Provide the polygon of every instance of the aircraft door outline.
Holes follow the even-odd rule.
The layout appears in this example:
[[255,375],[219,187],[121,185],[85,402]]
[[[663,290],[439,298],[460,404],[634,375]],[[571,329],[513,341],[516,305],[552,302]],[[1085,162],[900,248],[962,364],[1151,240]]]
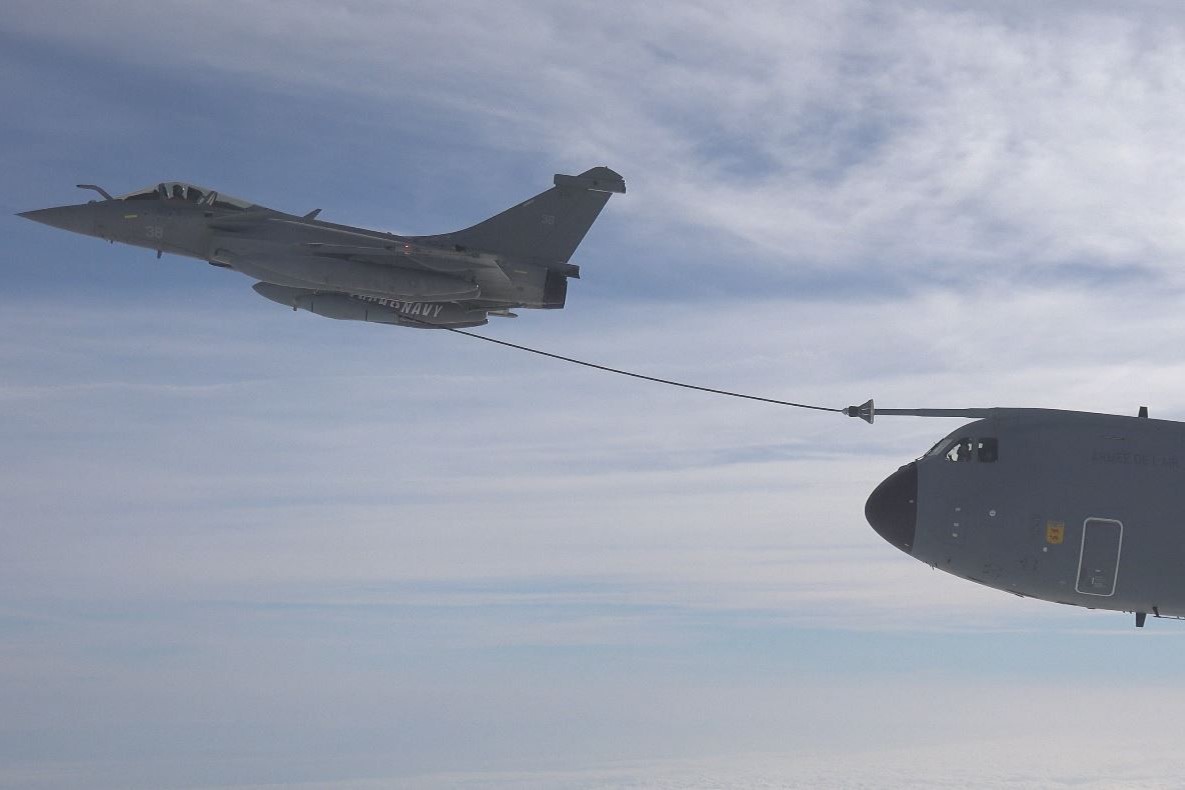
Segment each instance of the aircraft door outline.
[[1122,545],[1123,525],[1120,521],[1106,518],[1089,517],[1084,521],[1075,589],[1078,593],[1109,598],[1115,594]]

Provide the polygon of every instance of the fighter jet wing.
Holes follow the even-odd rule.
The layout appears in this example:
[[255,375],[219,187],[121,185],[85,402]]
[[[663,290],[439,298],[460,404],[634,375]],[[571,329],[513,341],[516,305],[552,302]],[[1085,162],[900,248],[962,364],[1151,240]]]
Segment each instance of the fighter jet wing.
[[315,256],[399,266],[405,268],[414,268],[443,273],[457,273],[478,270],[503,273],[496,256],[482,253],[460,252],[414,244],[398,240],[373,244],[342,244],[319,242],[308,242],[300,245]]
[[478,270],[502,273],[498,256],[485,252],[472,251],[467,249],[419,243],[393,234],[382,234],[370,231],[312,224],[303,220],[272,216],[268,218],[268,222],[303,228],[313,228],[322,233],[328,233],[342,241],[318,241],[304,242],[299,245],[302,250],[314,256],[419,269],[432,272],[457,273]]

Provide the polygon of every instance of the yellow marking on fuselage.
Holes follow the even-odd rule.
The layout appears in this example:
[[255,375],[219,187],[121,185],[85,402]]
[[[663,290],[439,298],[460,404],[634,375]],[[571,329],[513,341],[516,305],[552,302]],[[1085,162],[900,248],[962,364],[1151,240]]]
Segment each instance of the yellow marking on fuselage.
[[1064,522],[1048,520],[1046,526],[1046,543],[1053,545],[1058,545],[1063,543],[1064,538],[1065,526]]

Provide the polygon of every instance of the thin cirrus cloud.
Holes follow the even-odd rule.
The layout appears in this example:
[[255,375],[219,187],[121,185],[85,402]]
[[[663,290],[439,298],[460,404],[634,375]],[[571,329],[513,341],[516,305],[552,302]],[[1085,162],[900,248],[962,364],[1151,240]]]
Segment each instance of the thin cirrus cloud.
[[[690,226],[745,246],[751,266],[856,269],[874,263],[915,277],[929,273],[964,281],[988,269],[1015,276],[1031,266],[1090,264],[1107,268],[1149,267],[1167,277],[1185,245],[1179,223],[1184,162],[1175,143],[1183,112],[1175,101],[1185,53],[1177,26],[1131,18],[1097,5],[1033,15],[1027,28],[994,14],[898,4],[845,3],[828,9],[760,5],[719,15],[709,6],[689,7],[677,16],[627,5],[611,13],[524,5],[427,8],[414,4],[343,6],[307,3],[231,10],[121,3],[116,14],[88,6],[88,25],[60,27],[53,4],[30,5],[9,24],[22,34],[64,39],[140,65],[164,61],[173,70],[211,72],[219,79],[352,96],[379,126],[411,104],[414,118],[433,106],[436,123],[451,116],[476,122],[489,143],[522,152],[544,149],[572,162],[608,158],[631,178],[632,215],[659,234]],[[354,57],[338,55],[346,41]]]

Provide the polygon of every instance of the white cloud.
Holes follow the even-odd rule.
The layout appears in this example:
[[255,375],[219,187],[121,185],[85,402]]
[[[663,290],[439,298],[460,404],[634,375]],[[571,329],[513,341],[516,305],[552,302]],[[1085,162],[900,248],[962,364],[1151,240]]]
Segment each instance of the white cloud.
[[[13,595],[66,576],[73,590],[252,601],[283,600],[412,606],[517,602],[498,587],[509,580],[575,579],[616,585],[616,603],[672,608],[663,616],[753,610],[770,620],[843,628],[947,628],[964,621],[980,628],[1066,617],[1064,609],[1011,598],[925,569],[887,546],[863,522],[862,503],[878,480],[956,427],[958,422],[881,418],[873,428],[840,415],[798,412],[605,376],[453,336],[403,335],[259,309],[213,322],[176,309],[158,313],[116,304],[74,315],[77,325],[94,328],[82,344],[91,362],[71,368],[77,327],[41,304],[8,314],[10,338],[22,327],[37,343],[0,345],[10,376],[0,395],[11,417],[8,444],[22,459],[8,473],[4,495],[10,547],[24,558],[4,582]],[[573,316],[539,344],[590,359],[695,383],[837,406],[875,396],[882,406],[1028,405],[1133,413],[1143,403],[1165,418],[1182,413],[1176,367],[1159,365],[1185,327],[1170,296],[1130,312],[1128,291],[1101,297],[1083,293],[923,294],[912,300],[858,304],[767,301],[712,311],[668,307],[624,320],[629,308]],[[569,605],[587,604],[584,635],[536,633],[534,640],[624,639],[653,612],[605,622],[600,588],[562,598]],[[403,590],[337,594],[339,587],[391,581],[486,585],[476,599]],[[123,354],[127,336],[152,335],[137,351],[148,361],[111,378],[103,361]],[[473,639],[530,639],[518,624]],[[274,333],[281,324],[294,334],[275,341],[237,339]],[[1087,333],[1098,338],[1088,350],[1076,342]],[[42,385],[45,369],[54,370],[55,386]],[[304,347],[297,361],[283,348]]]
[[[649,788],[653,790],[724,790],[730,788],[809,788],[823,790],[837,788],[950,788],[970,786],[1000,790],[1043,790],[1047,788],[1073,788],[1077,790],[1178,787],[1185,779],[1167,744],[1154,751],[1147,745],[1131,741],[1093,743],[1094,752],[1083,743],[1067,744],[1048,734],[1033,733],[1032,738],[997,738],[961,744],[921,744],[915,747],[809,757],[785,754],[752,754],[729,758],[625,762],[577,771],[455,773],[414,778],[406,785],[427,788],[563,788],[567,790],[599,790],[603,788]],[[381,785],[363,781],[347,787],[361,789]],[[1048,737],[1058,748],[1042,746]]]
[[[1185,116],[1177,101],[1185,58],[1185,17],[1162,9],[1056,8],[1045,14],[918,4],[758,4],[721,12],[715,5],[683,6],[677,15],[644,6],[449,5],[284,3],[234,7],[133,3],[87,5],[85,24],[61,25],[61,8],[41,3],[25,5],[7,24],[18,32],[66,39],[136,63],[209,71],[306,95],[329,90],[356,97],[379,125],[409,106],[474,127],[495,147],[540,154],[543,161],[605,160],[628,175],[635,242],[688,262],[698,274],[732,257],[769,269],[890,270],[954,281],[1023,276],[1034,267],[1089,264],[1105,267],[1143,267],[1174,279],[1185,245],[1180,223],[1185,157],[1179,151]],[[493,182],[474,177],[473,189],[488,190]]]

